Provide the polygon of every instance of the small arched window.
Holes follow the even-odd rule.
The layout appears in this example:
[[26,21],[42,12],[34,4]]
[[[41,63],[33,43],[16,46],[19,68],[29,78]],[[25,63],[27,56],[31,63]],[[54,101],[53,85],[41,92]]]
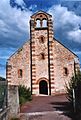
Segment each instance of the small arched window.
[[40,27],[40,20],[38,18],[36,21],[36,26],[37,28]]
[[40,36],[39,41],[40,43],[44,43],[45,39],[44,36]]
[[45,54],[43,53],[40,54],[41,60],[44,60],[45,58]]
[[23,75],[22,70],[23,69],[19,69],[18,72],[18,78],[22,78]]
[[64,69],[64,75],[68,76],[66,75],[68,75],[68,70],[65,66]]
[[42,26],[43,27],[47,27],[47,20],[45,19],[41,22],[43,23]]

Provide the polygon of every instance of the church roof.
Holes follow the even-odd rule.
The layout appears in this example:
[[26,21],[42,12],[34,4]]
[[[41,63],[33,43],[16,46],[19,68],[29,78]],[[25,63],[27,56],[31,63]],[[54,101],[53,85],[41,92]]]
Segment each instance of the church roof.
[[40,13],[42,13],[47,15],[51,17],[53,16],[41,10],[37,12],[32,15],[31,17],[33,17]]

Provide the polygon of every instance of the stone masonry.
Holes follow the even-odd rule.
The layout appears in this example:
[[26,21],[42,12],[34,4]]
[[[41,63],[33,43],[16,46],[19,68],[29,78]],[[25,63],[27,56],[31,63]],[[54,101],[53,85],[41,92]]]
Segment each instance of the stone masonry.
[[31,91],[32,94],[35,95],[45,94],[50,95],[54,95],[58,93],[65,93],[66,91],[65,87],[65,83],[69,83],[68,82],[74,73],[74,72],[79,70],[79,61],[77,55],[76,55],[62,44],[55,39],[53,35],[54,35],[53,30],[52,16],[47,13],[43,12],[44,11],[40,11],[31,16],[30,23],[30,40],[25,43],[22,47],[8,59],[7,66],[7,75],[8,85],[11,86],[26,85],[24,86],[30,87]]

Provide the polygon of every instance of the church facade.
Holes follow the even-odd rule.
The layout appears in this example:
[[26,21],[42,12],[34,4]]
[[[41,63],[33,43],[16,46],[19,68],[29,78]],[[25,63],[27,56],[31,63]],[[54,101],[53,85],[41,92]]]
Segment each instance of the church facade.
[[67,48],[61,43],[54,38],[53,27],[52,16],[49,14],[42,11],[39,11],[31,16],[30,23],[30,40],[25,43],[22,47],[9,58],[7,64],[6,77],[8,81],[8,85],[13,86],[24,85],[31,89],[32,96],[33,95],[38,95],[43,94],[48,95],[52,95],[64,93],[66,92],[66,88],[65,86],[71,78],[75,71],[79,70],[79,64],[77,55],[76,55],[71,51]]

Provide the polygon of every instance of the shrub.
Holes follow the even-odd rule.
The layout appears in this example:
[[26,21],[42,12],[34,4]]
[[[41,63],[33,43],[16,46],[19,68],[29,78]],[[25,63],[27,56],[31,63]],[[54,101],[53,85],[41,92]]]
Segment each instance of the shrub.
[[15,118],[11,118],[11,120],[21,120],[19,118],[13,117]]
[[19,91],[19,101],[20,105],[21,105],[26,102],[31,100],[31,93],[30,88],[28,88],[24,86],[20,85],[18,89]]

